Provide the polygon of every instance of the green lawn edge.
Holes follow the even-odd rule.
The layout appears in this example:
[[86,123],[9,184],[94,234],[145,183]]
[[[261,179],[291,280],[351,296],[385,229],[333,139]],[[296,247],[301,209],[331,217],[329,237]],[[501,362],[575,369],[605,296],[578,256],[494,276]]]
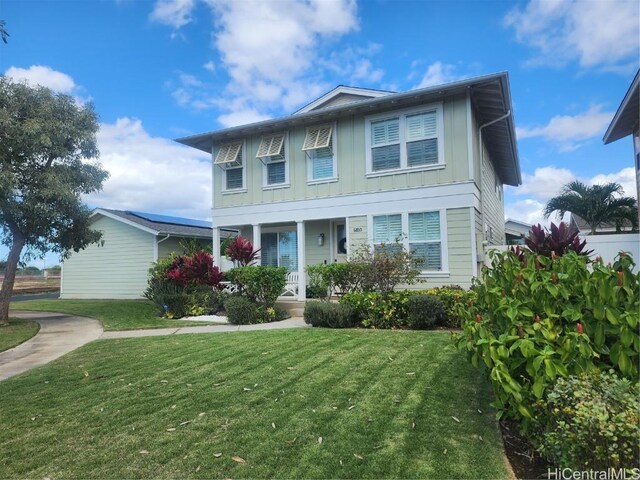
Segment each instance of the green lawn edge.
[[29,340],[35,336],[40,329],[40,325],[36,322],[31,320],[26,320],[14,318],[9,318],[9,326],[0,326],[0,353],[15,347]]
[[81,300],[59,299],[38,299],[10,303],[12,311],[37,311],[62,313],[93,318],[101,322],[105,331],[120,331],[146,329],[173,328],[188,326],[195,326],[216,325],[216,322],[200,322],[166,319],[159,316],[156,308],[150,302],[143,300]]

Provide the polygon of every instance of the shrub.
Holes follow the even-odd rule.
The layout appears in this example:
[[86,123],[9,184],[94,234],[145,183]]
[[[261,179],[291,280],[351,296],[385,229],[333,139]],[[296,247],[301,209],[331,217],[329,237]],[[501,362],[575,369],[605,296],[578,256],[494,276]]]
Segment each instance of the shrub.
[[[558,226],[551,222],[550,230],[544,229],[540,224],[533,226],[524,240],[526,246],[535,253],[547,256],[561,256],[571,251],[579,255],[587,256],[591,254],[594,250],[585,250],[586,240],[580,242],[577,230],[573,231],[562,221]],[[516,247],[515,251],[519,251],[519,247]]]
[[317,292],[321,288],[325,288],[325,298],[330,299],[339,290],[342,294],[361,290],[362,274],[362,265],[353,262],[335,263],[324,264],[309,266],[306,269],[310,279],[310,284]]
[[237,325],[242,325],[258,323],[262,323],[262,319],[258,311],[258,305],[257,305],[249,299],[243,296],[231,296],[224,301],[224,306],[229,323]]
[[425,294],[415,294],[409,296],[407,305],[408,319],[407,325],[413,329],[428,329],[437,326],[441,326],[445,324],[446,314],[443,302],[437,296]]
[[426,290],[422,293],[437,296],[444,305],[445,317],[441,326],[449,328],[460,328],[462,325],[462,320],[458,312],[459,308],[466,308],[469,301],[473,301],[476,296],[474,290],[468,291],[456,285],[450,285],[452,286],[438,287]]
[[166,278],[174,281],[179,285],[184,287],[189,284],[206,285],[217,287],[224,278],[224,274],[220,271],[218,267],[213,265],[213,256],[206,251],[200,250],[191,255],[177,256],[173,257],[173,262],[165,273]]
[[176,283],[163,277],[151,277],[148,282],[148,286],[143,295],[154,304],[158,308],[160,315],[169,318],[180,318],[186,314],[189,301],[189,297],[183,288]]
[[341,328],[348,328],[354,326],[352,319],[353,312],[348,305],[326,302],[312,301],[306,303],[304,311],[304,318],[306,323],[316,327]]
[[223,307],[223,303],[227,295],[223,292],[208,286],[198,285],[185,287],[185,292],[187,296],[186,313],[191,316],[207,315],[217,313]]
[[376,292],[354,292],[346,294],[340,299],[340,303],[351,307],[353,314],[353,324],[360,324],[365,327],[386,329],[391,328],[406,328],[409,324],[407,307],[409,297],[415,293],[408,291],[400,291],[396,292],[391,292],[385,297],[382,293]]
[[546,412],[539,424],[541,434],[540,449],[555,466],[581,471],[591,470],[598,471],[605,471],[609,468],[624,468],[628,469],[640,467],[638,440],[640,436],[640,387],[611,373],[594,372],[587,375],[560,378],[549,393],[543,406]]
[[541,399],[558,378],[598,369],[605,370],[613,369],[623,377],[637,380],[640,343],[638,332],[640,303],[640,274],[631,273],[634,263],[628,255],[622,253],[613,266],[604,266],[601,260],[589,264],[588,259],[573,252],[554,258],[549,258],[524,250],[520,257],[512,252],[492,253],[492,269],[483,268],[481,280],[473,285],[478,299],[456,309],[464,321],[463,333],[456,337],[457,347],[467,351],[473,365],[485,364],[496,393],[497,400],[494,404],[500,417],[505,413],[519,421],[525,430],[530,426],[536,401]]
[[284,267],[262,266],[247,266],[231,269],[227,274],[231,279],[239,285],[241,291],[248,295],[250,299],[266,307],[273,307],[278,297],[282,294],[287,278],[287,269]]
[[254,250],[252,243],[241,236],[237,236],[232,240],[228,242],[224,251],[225,255],[239,267],[249,266],[255,263],[259,257],[259,253],[260,249]]

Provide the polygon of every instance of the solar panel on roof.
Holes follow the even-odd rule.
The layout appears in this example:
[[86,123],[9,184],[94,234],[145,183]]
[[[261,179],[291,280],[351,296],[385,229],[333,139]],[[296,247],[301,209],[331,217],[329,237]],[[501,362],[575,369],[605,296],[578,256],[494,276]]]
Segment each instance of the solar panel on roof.
[[185,226],[203,228],[212,228],[212,223],[207,221],[178,217],[142,212],[130,211],[128,213],[138,217],[152,222],[159,223]]

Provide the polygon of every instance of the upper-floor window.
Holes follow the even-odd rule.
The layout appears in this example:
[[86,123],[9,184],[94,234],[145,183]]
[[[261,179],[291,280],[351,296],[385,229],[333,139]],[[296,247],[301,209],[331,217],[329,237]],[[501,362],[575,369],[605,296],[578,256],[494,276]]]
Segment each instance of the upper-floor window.
[[268,187],[287,186],[289,183],[289,177],[287,157],[286,134],[282,133],[265,136],[263,136],[259,147],[256,156],[263,164],[263,187]]
[[333,180],[337,178],[336,169],[336,157],[334,149],[334,140],[333,138],[335,130],[332,125],[322,125],[307,128],[302,150],[307,154],[308,159],[308,182],[320,182]]
[[442,129],[442,106],[438,104],[367,117],[365,123],[367,170],[367,174],[374,174],[393,173],[399,170],[423,169],[444,164]]
[[242,190],[244,187],[245,174],[244,169],[244,143],[242,140],[224,144],[219,146],[214,160],[214,164],[220,167],[223,171],[223,191],[233,191]]

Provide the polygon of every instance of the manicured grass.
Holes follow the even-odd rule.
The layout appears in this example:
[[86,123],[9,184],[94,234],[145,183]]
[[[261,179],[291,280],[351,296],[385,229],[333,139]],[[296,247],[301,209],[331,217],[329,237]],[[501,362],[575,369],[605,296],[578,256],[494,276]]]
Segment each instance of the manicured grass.
[[0,383],[0,452],[0,478],[464,478],[508,478],[508,473],[487,383],[451,344],[447,332],[426,332],[307,329],[191,335],[96,341],[49,365]]
[[32,338],[39,330],[39,324],[33,321],[10,318],[8,326],[0,326],[0,352],[10,349]]
[[43,311],[58,312],[94,318],[102,322],[105,331],[159,328],[216,324],[211,323],[175,320],[166,319],[159,317],[156,308],[149,302],[142,300],[83,300],[44,299],[40,300],[30,300],[11,303],[11,307],[16,310]]

